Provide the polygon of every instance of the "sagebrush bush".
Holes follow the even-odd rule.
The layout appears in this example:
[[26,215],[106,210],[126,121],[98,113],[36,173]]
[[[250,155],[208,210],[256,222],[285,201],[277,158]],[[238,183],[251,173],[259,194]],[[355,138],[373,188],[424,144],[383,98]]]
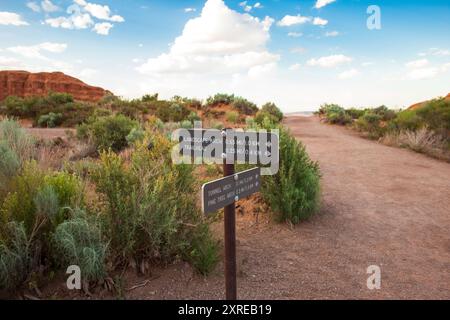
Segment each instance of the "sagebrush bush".
[[281,122],[282,121],[284,116],[281,110],[277,107],[275,103],[269,102],[268,102],[261,107],[261,111],[269,114],[273,116],[279,122]]
[[35,139],[31,136],[26,133],[25,130],[20,127],[19,123],[13,120],[5,119],[0,122],[0,141],[17,157],[21,165],[26,161],[32,159],[35,155]]
[[117,152],[122,150],[128,146],[127,137],[134,128],[139,128],[139,124],[135,121],[123,115],[113,115],[113,116],[94,118],[88,122],[77,127],[77,135],[80,139],[92,141],[97,147],[99,151],[102,151],[110,149]]
[[258,108],[255,103],[252,102],[242,97],[235,97],[233,101],[232,102],[234,108],[239,111],[239,113],[246,115],[255,115],[258,110]]
[[0,290],[4,290],[9,291],[17,288],[28,278],[31,265],[31,261],[32,259],[29,252],[29,245],[26,233],[23,224],[14,221],[0,225]]
[[227,121],[232,123],[234,124],[238,122],[239,118],[239,113],[234,111],[230,111],[226,113],[226,117]]
[[62,123],[63,117],[64,116],[60,113],[55,113],[51,112],[51,113],[44,115],[40,116],[38,120],[38,126],[41,127],[53,128],[58,126]]
[[[106,211],[104,215],[107,232],[111,238],[111,251],[115,262],[119,264],[126,264],[132,261],[140,262],[147,260],[170,261],[182,256],[192,262],[194,266],[203,266],[201,272],[212,267],[212,258],[207,258],[203,255],[213,256],[211,252],[217,252],[211,241],[209,232],[198,233],[205,226],[195,202],[193,185],[195,181],[192,172],[192,166],[173,165],[170,160],[172,143],[164,135],[153,132],[152,141],[154,148],[147,150],[148,140],[136,146],[136,150],[131,157],[131,166],[126,165],[121,157],[111,152],[101,153],[101,161],[97,169],[92,173],[92,178],[96,185],[98,192],[104,196]],[[194,237],[200,237],[205,241],[194,241]],[[192,256],[186,256],[186,252],[192,252]]]
[[305,148],[302,143],[298,142],[286,129],[280,127],[280,166],[279,171],[276,175],[264,177],[262,188],[262,194],[264,198],[270,205],[275,214],[278,221],[289,221],[296,224],[310,217],[317,211],[319,202],[320,190],[320,172],[318,163],[311,160],[307,153]]
[[53,257],[58,265],[64,268],[71,265],[76,265],[80,267],[83,279],[90,281],[103,279],[106,274],[105,270],[107,250],[107,245],[103,243],[101,231],[97,224],[89,220],[86,214],[82,212],[78,212],[74,217],[58,225],[52,237],[53,244],[54,248]]
[[382,118],[381,116],[370,111],[366,111],[364,115],[358,119],[355,123],[355,127],[360,131],[366,133],[369,138],[374,139],[378,139],[383,136],[386,131],[386,127],[382,127]]

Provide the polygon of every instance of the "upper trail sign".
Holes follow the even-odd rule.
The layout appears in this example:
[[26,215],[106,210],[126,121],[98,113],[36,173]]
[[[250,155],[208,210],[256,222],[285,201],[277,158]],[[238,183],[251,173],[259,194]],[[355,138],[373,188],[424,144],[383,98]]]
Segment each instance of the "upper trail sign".
[[[225,160],[227,164],[234,164],[238,163],[253,164],[263,166],[261,175],[272,175],[278,173],[279,153],[279,138],[278,134],[263,130],[259,131],[248,131],[228,129],[223,131],[211,129],[179,129],[175,138],[179,143],[178,156],[182,159],[188,159],[196,164],[207,163],[221,163]],[[270,169],[264,167],[270,165]]]

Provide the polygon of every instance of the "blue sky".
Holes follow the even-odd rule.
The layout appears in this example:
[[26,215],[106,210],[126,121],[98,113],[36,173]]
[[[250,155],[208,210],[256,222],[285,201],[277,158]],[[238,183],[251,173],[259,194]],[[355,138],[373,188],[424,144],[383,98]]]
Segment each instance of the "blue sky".
[[[345,0],[294,1],[286,0],[259,0],[255,1],[207,0],[160,1],[154,0],[18,0],[12,1],[0,0],[0,70],[19,69],[34,71],[62,71],[79,78],[90,84],[102,86],[119,95],[130,98],[157,91],[166,98],[176,95],[194,96],[202,99],[216,92],[232,92],[249,98],[260,104],[269,101],[274,101],[286,112],[316,109],[321,103],[334,102],[349,106],[374,106],[384,104],[394,107],[401,107],[450,92],[450,4],[444,0],[410,1],[379,0],[371,1]],[[381,13],[381,29],[369,30],[367,26],[367,7],[377,5]]]

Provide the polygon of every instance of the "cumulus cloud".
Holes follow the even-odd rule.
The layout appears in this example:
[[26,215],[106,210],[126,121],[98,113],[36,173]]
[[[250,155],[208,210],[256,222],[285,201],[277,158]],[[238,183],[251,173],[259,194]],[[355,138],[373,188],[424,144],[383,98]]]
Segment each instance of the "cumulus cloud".
[[301,64],[297,63],[294,63],[296,64],[292,64],[291,67],[290,65],[288,69],[291,71],[296,71],[300,69],[301,68]]
[[334,55],[317,58],[314,58],[307,61],[307,65],[310,66],[316,66],[320,67],[329,68],[338,66],[342,64],[348,63],[352,61],[352,58],[349,57],[341,54],[339,55]]
[[436,77],[439,73],[439,69],[434,67],[431,67],[427,68],[418,68],[411,71],[407,74],[406,78],[410,80],[417,80],[430,79]]
[[299,15],[294,16],[290,15],[285,15],[277,24],[278,26],[285,27],[301,24],[304,24],[311,21],[311,19],[313,18]]
[[49,59],[43,55],[41,51],[45,51],[51,53],[60,53],[64,52],[67,48],[67,44],[63,43],[44,42],[44,43],[39,44],[31,46],[16,46],[7,48],[6,50],[22,56],[26,58],[33,58],[45,60]]
[[41,8],[39,4],[35,2],[28,2],[27,5],[28,8],[35,12],[40,12],[41,10]]
[[18,14],[11,12],[0,11],[0,25],[4,25],[21,26],[25,26],[29,25],[26,21],[22,20],[21,16]]
[[315,6],[316,9],[319,9],[328,5],[329,4],[330,4],[336,1],[337,0],[317,0]]
[[12,67],[16,66],[20,64],[20,62],[18,59],[14,58],[7,57],[1,56],[0,57],[0,67],[3,68]]
[[240,6],[245,10],[243,11],[249,12],[253,9],[259,9],[263,8],[262,4],[259,2],[258,2],[253,5],[249,4],[248,1],[242,1],[244,2],[240,2],[239,5]]
[[345,71],[339,74],[338,77],[339,79],[344,80],[350,79],[355,77],[359,75],[361,73],[356,69],[351,69],[346,71]]
[[324,26],[328,24],[328,20],[323,19],[319,17],[315,17],[313,20],[313,24],[315,25]]
[[112,27],[113,29],[113,24],[106,22],[102,23],[96,23],[93,29],[97,34],[104,35],[108,35]]
[[[54,28],[75,29],[86,29],[92,27],[92,30],[98,34],[103,35],[108,35],[113,26],[112,22],[120,23],[126,20],[120,15],[113,15],[109,6],[90,3],[84,0],[74,0],[74,4],[70,5],[66,10],[69,16],[62,16],[54,18],[47,18],[44,22]],[[93,19],[96,19],[109,22],[97,22]]]
[[248,14],[242,14],[228,8],[222,0],[208,0],[202,10],[200,17],[192,19],[187,22],[181,35],[176,38],[169,51],[157,57],[148,59],[146,63],[137,68],[141,73],[153,75],[161,74],[194,73],[209,73],[232,74],[238,72],[258,73],[262,70],[270,70],[280,57],[267,51],[266,44],[270,37],[269,30],[274,20],[268,17],[263,20],[253,17]]
[[49,0],[45,0],[41,2],[41,6],[44,11],[47,12],[55,12],[60,10],[60,8],[54,4]]

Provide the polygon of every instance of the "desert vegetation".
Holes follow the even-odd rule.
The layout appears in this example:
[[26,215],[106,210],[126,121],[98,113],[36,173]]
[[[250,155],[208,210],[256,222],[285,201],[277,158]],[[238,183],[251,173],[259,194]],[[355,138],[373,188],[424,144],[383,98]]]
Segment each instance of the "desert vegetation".
[[318,113],[326,123],[345,125],[357,130],[370,139],[374,139],[391,146],[403,147],[438,158],[450,161],[450,100],[443,98],[439,98],[429,101],[418,109],[395,110],[390,109],[385,106],[381,106],[376,108],[356,109],[346,109],[334,104],[328,104],[322,105]]
[[[219,258],[220,244],[209,227],[218,217],[204,218],[199,211],[197,193],[206,176],[217,176],[219,172],[216,166],[206,166],[204,171],[193,166],[172,164],[170,134],[175,128],[192,128],[195,121],[202,120],[207,126],[220,129],[227,126],[281,130],[280,172],[275,177],[265,177],[261,199],[272,213],[276,221],[298,223],[312,216],[318,205],[320,175],[318,165],[310,160],[302,144],[280,125],[284,115],[274,103],[268,103],[260,109],[253,103],[243,98],[219,93],[203,103],[195,99],[175,97],[168,101],[159,101],[157,95],[147,95],[137,100],[128,101],[112,96],[106,96],[96,104],[76,102],[69,95],[52,93],[45,98],[25,98],[9,97],[2,103],[1,111],[5,117],[0,124],[0,291],[11,293],[25,288],[37,290],[71,265],[78,265],[82,269],[85,289],[101,286],[117,291],[124,270],[133,268],[140,274],[147,274],[153,265],[164,265],[177,261],[186,261],[200,274],[206,275],[213,270]],[[51,128],[59,126],[74,127],[77,133],[67,136],[68,141],[45,141],[35,138],[22,129],[14,118],[32,119],[35,126]]]

